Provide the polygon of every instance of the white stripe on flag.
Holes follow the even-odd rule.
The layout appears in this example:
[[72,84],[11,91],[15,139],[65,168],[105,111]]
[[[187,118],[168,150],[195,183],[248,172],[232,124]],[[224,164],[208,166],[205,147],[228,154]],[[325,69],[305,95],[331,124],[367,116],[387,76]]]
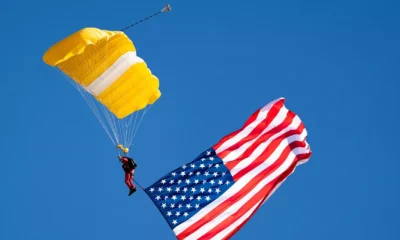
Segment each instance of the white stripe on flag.
[[225,142],[217,149],[214,150],[217,154],[225,150],[231,146],[237,143],[244,137],[248,135],[259,123],[265,119],[269,111],[274,104],[279,101],[283,99],[284,98],[279,98],[269,103],[261,109],[255,121],[245,127],[246,128],[234,137]]
[[222,231],[215,235],[211,240],[218,240],[223,239],[232,231],[237,227],[241,225],[244,221],[246,221],[259,205],[261,201],[261,200],[256,204],[242,216],[237,220]]
[[[277,116],[276,116],[268,127],[263,130],[264,131],[251,141],[247,142],[234,151],[230,152],[227,156],[223,158],[223,161],[226,162],[233,161],[237,159],[241,155],[258,139],[265,133],[269,131],[273,128],[282,123],[285,119],[288,112],[288,111],[289,110],[284,107],[282,107],[279,112]],[[245,136],[240,132],[237,136],[240,142]],[[259,119],[262,121],[265,119]],[[291,126],[292,125],[287,126],[290,128]]]
[[[290,125],[286,128],[274,135],[270,137],[267,141],[263,142],[247,157],[241,160],[231,171],[231,175],[234,177],[238,172],[247,167],[254,161],[262,154],[263,154],[270,144],[276,139],[280,137],[290,131],[293,130],[297,129],[300,125],[301,123],[300,119],[296,116],[292,124],[294,125]],[[287,137],[290,139],[292,136]]]

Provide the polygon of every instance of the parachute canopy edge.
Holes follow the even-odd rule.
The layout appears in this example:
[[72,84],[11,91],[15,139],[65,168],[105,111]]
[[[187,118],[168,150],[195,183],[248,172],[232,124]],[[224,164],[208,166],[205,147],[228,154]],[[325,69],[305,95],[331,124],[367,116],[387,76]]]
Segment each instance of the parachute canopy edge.
[[126,36],[124,32],[120,31],[116,31],[104,30],[98,28],[90,27],[86,27],[70,35],[56,43],[47,50],[43,56],[43,61],[48,65],[53,67],[67,60],[72,57],[77,55],[82,54],[89,45],[94,45],[100,41],[104,39],[109,39],[118,35],[128,42],[133,45],[133,51],[137,51],[136,50],[131,40]]

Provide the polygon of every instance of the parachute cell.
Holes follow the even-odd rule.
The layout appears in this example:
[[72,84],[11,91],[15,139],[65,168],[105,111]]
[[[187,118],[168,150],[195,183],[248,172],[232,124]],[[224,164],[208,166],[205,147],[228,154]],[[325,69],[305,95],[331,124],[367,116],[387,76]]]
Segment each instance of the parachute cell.
[[136,111],[143,109],[149,104],[153,104],[161,95],[158,78],[151,73],[143,59],[137,56],[135,47],[131,40],[122,31],[111,31],[94,28],[84,28],[72,34],[54,45],[44,54],[43,59],[46,64],[57,68],[92,95],[95,99],[101,103],[112,113],[119,119],[124,118]]

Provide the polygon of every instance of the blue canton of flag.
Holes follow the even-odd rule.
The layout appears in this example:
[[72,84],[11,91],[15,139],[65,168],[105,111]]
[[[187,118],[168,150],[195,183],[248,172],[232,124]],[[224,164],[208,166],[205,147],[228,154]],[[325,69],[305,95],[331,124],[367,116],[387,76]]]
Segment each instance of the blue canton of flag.
[[225,192],[233,185],[234,181],[229,171],[212,148],[200,154],[195,160],[174,170],[158,180],[152,185],[145,189],[145,191],[160,211],[172,229],[176,227],[205,207]]

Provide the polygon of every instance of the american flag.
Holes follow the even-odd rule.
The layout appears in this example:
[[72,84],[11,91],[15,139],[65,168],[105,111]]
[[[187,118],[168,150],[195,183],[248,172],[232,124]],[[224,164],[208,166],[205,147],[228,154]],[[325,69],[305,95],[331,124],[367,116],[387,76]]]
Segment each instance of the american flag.
[[306,140],[307,132],[300,118],[284,106],[285,98],[279,98],[253,113],[242,128],[224,137],[216,144],[202,153],[192,161],[172,171],[147,188],[145,190],[163,216],[178,239],[228,239],[237,232],[295,169],[297,165],[304,163],[311,157],[311,150]]

